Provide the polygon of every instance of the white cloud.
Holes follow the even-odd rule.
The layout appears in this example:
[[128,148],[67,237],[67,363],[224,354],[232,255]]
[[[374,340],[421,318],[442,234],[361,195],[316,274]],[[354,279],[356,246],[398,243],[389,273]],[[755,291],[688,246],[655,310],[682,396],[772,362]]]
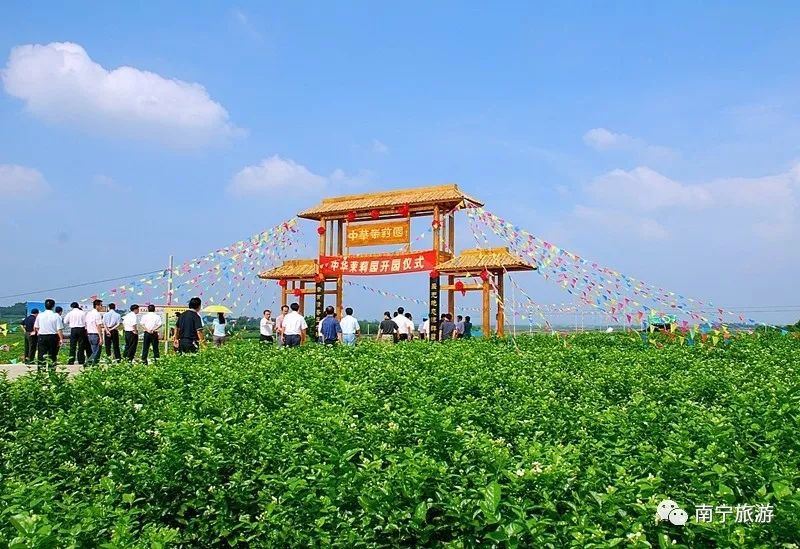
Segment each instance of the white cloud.
[[388,146],[383,143],[377,139],[373,139],[372,144],[372,151],[377,154],[386,154],[389,150]]
[[614,231],[634,230],[646,238],[664,238],[669,234],[661,222],[656,222],[652,217],[679,219],[683,223],[682,230],[699,233],[707,231],[712,227],[718,230],[745,229],[745,233],[758,238],[771,240],[792,237],[800,232],[800,163],[778,175],[751,178],[724,178],[696,184],[681,183],[646,167],[638,167],[632,170],[614,170],[593,180],[584,190],[592,205],[577,205],[573,213],[580,220],[595,222]]
[[669,231],[658,221],[648,218],[606,209],[577,205],[572,212],[574,217],[581,222],[582,227],[588,224],[595,226],[600,226],[614,233],[632,233],[645,240],[664,239],[669,237]]
[[43,175],[37,170],[24,166],[8,164],[0,164],[0,195],[5,199],[33,199],[41,197],[50,191],[50,186]]
[[254,166],[248,166],[239,171],[233,178],[228,188],[231,193],[242,196],[281,190],[295,192],[311,192],[320,190],[326,183],[326,177],[315,174],[304,166],[296,163],[290,159],[284,159],[277,155],[275,155]]
[[228,112],[222,105],[212,99],[202,85],[164,77],[155,73],[125,66],[109,70],[92,60],[84,49],[76,43],[59,43],[22,45],[13,48],[1,77],[7,93],[24,101],[29,112],[48,122],[77,126],[105,134],[158,141],[174,147],[195,147],[225,140],[243,132],[230,124]]
[[336,169],[328,176],[319,175],[290,159],[285,159],[277,155],[262,160],[259,164],[245,167],[233,176],[227,191],[236,196],[256,195],[276,191],[290,191],[294,193],[308,193],[319,192],[326,187],[359,186],[369,183],[373,174],[367,171],[362,171],[355,175],[350,175],[340,169]]
[[602,152],[607,151],[624,151],[644,155],[652,159],[659,159],[668,158],[676,156],[676,152],[672,149],[668,147],[657,145],[651,145],[639,138],[633,137],[627,134],[613,132],[605,128],[594,128],[586,132],[583,136],[583,140],[586,145]]
[[625,208],[631,208],[643,211],[651,211],[666,207],[677,207],[700,208],[708,206],[714,200],[709,190],[701,186],[686,185],[670,179],[647,167],[638,167],[629,171],[617,169],[595,179],[586,187],[589,194],[598,201]]

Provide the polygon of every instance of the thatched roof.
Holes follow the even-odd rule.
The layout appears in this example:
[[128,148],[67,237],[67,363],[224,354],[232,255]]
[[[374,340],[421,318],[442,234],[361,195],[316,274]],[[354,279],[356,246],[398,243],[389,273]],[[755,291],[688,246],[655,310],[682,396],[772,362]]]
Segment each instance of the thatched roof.
[[526,263],[520,258],[512,253],[505,247],[498,248],[474,249],[465,250],[455,257],[438,265],[437,270],[443,273],[456,273],[473,272],[477,274],[485,269],[490,271],[494,270],[521,271],[535,270],[537,268]]
[[317,264],[317,260],[309,259],[294,259],[287,260],[281,265],[272,269],[259,273],[259,278],[276,280],[285,279],[313,279],[316,275],[318,271]]
[[356,212],[358,219],[369,219],[370,212],[374,209],[380,210],[382,219],[398,217],[396,208],[407,204],[411,207],[410,216],[430,215],[434,205],[453,208],[457,206],[469,204],[482,207],[482,203],[464,193],[454,184],[447,185],[431,186],[408,189],[326,198],[318,205],[299,213],[298,217],[315,220],[319,220],[323,217],[330,219],[343,218],[350,212]]

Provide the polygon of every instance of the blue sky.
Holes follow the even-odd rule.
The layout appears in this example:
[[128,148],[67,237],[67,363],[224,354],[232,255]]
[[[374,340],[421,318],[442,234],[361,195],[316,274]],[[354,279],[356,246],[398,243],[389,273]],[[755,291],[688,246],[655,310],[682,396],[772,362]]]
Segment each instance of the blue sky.
[[[4,67],[0,107],[0,190],[5,198],[0,233],[3,260],[0,295],[161,268],[168,254],[188,259],[275,225],[322,196],[452,182],[485,201],[490,210],[563,247],[644,280],[729,307],[800,304],[794,277],[799,267],[800,191],[799,7],[794,3],[747,4],[675,2],[659,6],[632,2],[557,5],[448,3],[377,6],[372,3],[259,3],[141,4],[8,2],[0,19],[0,66]],[[373,278],[368,284],[418,298],[424,295],[422,278]],[[568,296],[532,274],[518,279],[532,296],[550,303],[568,301]],[[347,299],[372,317],[392,303],[350,293]],[[795,319],[793,314],[752,316],[770,322]],[[473,244],[468,230],[463,230],[461,247]]]

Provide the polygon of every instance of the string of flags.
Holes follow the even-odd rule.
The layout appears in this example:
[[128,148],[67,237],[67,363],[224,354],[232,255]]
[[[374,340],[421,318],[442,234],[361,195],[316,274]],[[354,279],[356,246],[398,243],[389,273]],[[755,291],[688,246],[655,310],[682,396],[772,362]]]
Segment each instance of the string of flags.
[[[683,316],[682,327],[688,327],[691,322],[712,326],[712,321],[702,314],[705,309],[717,311],[717,324],[736,321],[757,324],[754,320],[737,313],[720,308],[711,303],[689,297],[657,287],[586,259],[544,240],[480,207],[466,209],[471,220],[488,228],[498,237],[505,241],[511,250],[537,267],[537,272],[546,279],[554,282],[586,304],[605,312],[616,322],[631,324],[644,323],[653,317],[666,317]],[[484,245],[489,245],[488,235],[479,229],[476,239]]]

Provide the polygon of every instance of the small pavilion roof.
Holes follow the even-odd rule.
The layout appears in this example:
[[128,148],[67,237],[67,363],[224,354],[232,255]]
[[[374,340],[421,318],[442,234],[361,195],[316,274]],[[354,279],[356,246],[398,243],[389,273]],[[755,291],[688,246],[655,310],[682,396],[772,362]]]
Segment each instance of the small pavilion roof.
[[490,271],[494,270],[523,271],[535,270],[537,268],[526,263],[520,258],[512,253],[505,247],[497,248],[469,249],[463,251],[457,256],[438,265],[437,270],[443,273],[450,273],[479,272],[485,269]]
[[292,259],[284,261],[282,265],[259,273],[259,278],[276,280],[285,279],[313,279],[318,273],[317,260],[313,259]]
[[411,216],[430,215],[435,205],[453,207],[464,205],[483,206],[481,202],[464,193],[454,183],[444,185],[430,186],[381,192],[326,198],[318,205],[299,213],[298,217],[314,220],[319,220],[324,217],[330,219],[344,218],[351,211],[356,212],[359,219],[369,219],[369,213],[374,209],[380,210],[382,218],[397,217],[396,208],[408,204],[411,208]]

